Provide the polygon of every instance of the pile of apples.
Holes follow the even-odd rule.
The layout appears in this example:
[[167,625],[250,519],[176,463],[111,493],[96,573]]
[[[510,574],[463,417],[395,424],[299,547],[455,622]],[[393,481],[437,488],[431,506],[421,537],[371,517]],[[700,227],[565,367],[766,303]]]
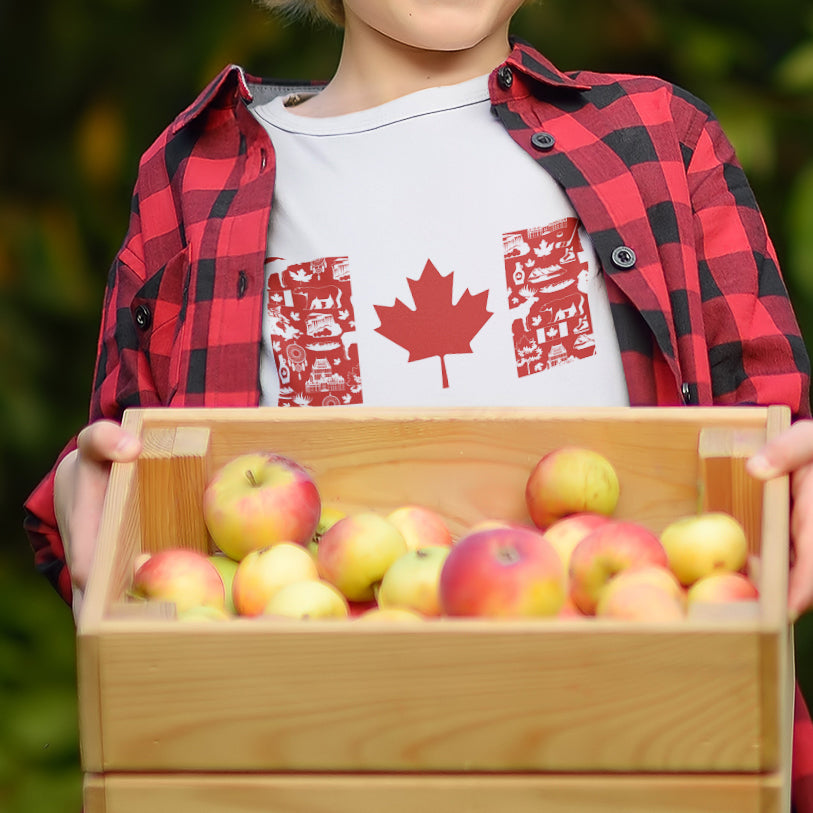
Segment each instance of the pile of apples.
[[679,518],[657,535],[640,523],[614,516],[620,492],[618,474],[608,459],[588,448],[567,446],[546,453],[530,471],[524,491],[529,520],[526,524],[495,519],[479,523],[455,539],[441,515],[424,505],[403,504],[385,515],[370,511],[349,513],[322,503],[315,481],[301,465],[286,456],[263,452],[239,455],[216,471],[203,493],[203,516],[217,553],[207,555],[180,547],[143,555],[137,560],[130,595],[137,600],[174,602],[179,619],[228,619],[233,617],[390,619],[419,621],[449,617],[527,618],[610,618],[657,622],[684,618],[694,602],[755,601],[758,593],[744,530],[734,517],[722,512],[703,512]]

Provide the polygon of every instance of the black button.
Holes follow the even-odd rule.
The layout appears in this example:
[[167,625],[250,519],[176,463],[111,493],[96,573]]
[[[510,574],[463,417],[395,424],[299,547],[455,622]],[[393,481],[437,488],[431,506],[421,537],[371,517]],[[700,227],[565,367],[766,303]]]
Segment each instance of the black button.
[[614,249],[611,255],[611,261],[618,269],[628,269],[633,267],[637,260],[635,252],[630,248],[626,246],[619,246]]
[[691,385],[688,383],[683,383],[681,389],[682,398],[685,405],[689,405],[693,402]]
[[503,89],[509,89],[513,83],[513,73],[510,67],[506,65],[502,65],[497,72],[497,78],[500,85]]
[[143,304],[136,307],[134,313],[134,319],[136,324],[139,329],[144,330],[148,329],[150,327],[152,320],[152,314],[150,308],[146,305]]
[[531,140],[531,144],[536,148],[542,151],[550,151],[554,146],[556,141],[554,136],[547,132],[539,132],[532,135]]

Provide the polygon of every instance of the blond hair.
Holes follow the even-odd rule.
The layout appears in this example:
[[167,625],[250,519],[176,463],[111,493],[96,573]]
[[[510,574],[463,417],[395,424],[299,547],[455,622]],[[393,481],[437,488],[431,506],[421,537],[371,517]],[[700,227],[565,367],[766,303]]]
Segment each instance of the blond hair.
[[344,23],[344,9],[342,0],[256,0],[259,4],[275,11],[280,11],[300,16],[309,16],[315,19],[326,20],[340,26]]

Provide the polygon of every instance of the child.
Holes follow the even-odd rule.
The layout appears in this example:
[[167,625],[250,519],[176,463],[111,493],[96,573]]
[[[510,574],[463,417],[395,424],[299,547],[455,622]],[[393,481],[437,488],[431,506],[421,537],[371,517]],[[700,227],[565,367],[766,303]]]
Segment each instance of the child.
[[[113,266],[106,293],[90,422],[27,502],[27,525],[39,567],[77,608],[90,563],[110,460],[133,460],[139,445],[116,425],[127,406],[372,405],[635,405],[788,404],[796,418],[809,417],[808,359],[765,225],[731,146],[707,106],[689,94],[655,78],[561,72],[528,44],[509,41],[508,27],[522,0],[266,0],[266,5],[317,13],[345,27],[338,70],[324,88],[292,87],[251,78],[235,65],[224,70],[147,151],[141,163],[128,233]],[[805,471],[813,457],[813,424],[803,421],[751,463],[755,473],[770,477],[793,468],[795,489],[811,490]],[[797,495],[794,524],[797,557],[789,600],[792,614],[813,601],[812,538]],[[813,795],[801,773],[811,726],[799,697],[794,796],[799,812]]]

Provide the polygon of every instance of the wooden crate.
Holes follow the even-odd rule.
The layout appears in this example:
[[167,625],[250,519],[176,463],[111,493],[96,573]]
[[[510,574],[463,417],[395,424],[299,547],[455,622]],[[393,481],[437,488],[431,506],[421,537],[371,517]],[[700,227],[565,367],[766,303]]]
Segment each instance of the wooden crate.
[[[103,515],[99,546],[78,626],[78,672],[85,806],[87,813],[258,811],[357,813],[388,811],[621,811],[625,813],[788,812],[793,675],[791,629],[786,616],[789,517],[787,477],[760,484],[744,473],[744,458],[789,424],[789,411],[783,407],[551,410],[379,410],[333,407],[304,409],[128,410],[124,424],[143,439],[144,450],[137,464],[114,465]],[[200,514],[201,492],[211,471],[237,454],[267,448],[293,457],[312,472],[324,501],[354,509],[388,510],[409,500],[440,510],[456,533],[485,518],[527,519],[523,485],[540,455],[564,444],[582,444],[605,454],[617,468],[622,488],[617,515],[635,519],[657,532],[675,517],[703,508],[729,510],[745,525],[752,554],[760,558],[759,604],[698,613],[682,622],[654,626],[600,619],[503,621],[445,619],[414,625],[359,625],[349,621],[289,621],[239,618],[224,624],[179,624],[169,605],[151,609],[125,601],[136,555],[181,543],[206,551],[210,544]]]

